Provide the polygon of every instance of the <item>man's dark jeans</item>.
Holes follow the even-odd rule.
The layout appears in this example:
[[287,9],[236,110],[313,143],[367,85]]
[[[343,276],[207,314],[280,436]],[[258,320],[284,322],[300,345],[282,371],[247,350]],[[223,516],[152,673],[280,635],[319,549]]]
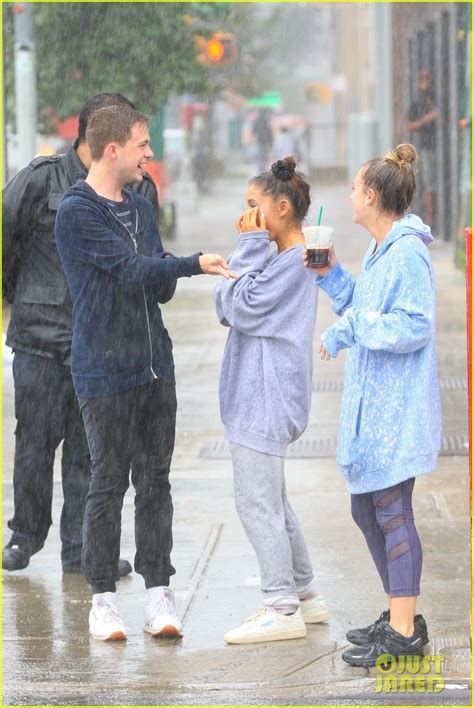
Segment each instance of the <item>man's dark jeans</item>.
[[62,547],[61,556],[64,571],[79,564],[81,559],[83,517],[90,478],[90,459],[86,437],[78,403],[73,387],[70,368],[56,360],[16,350],[13,362],[13,371],[15,395],[16,437],[13,480],[14,490],[14,517],[7,523],[12,532],[12,542],[26,548],[31,555],[42,548],[52,522],[53,467],[56,450],[62,440],[62,481],[64,501],[61,515],[60,532]]
[[92,460],[92,476],[86,507],[84,522],[83,568],[87,581],[92,585],[93,594],[115,590],[120,544],[123,497],[129,485],[130,468],[132,482],[135,488],[135,571],[144,577],[146,587],[168,585],[170,576],[176,572],[170,562],[172,546],[172,525],[173,509],[169,476],[175,436],[176,402],[175,386],[158,379],[148,384],[117,395],[93,398],[79,398]]

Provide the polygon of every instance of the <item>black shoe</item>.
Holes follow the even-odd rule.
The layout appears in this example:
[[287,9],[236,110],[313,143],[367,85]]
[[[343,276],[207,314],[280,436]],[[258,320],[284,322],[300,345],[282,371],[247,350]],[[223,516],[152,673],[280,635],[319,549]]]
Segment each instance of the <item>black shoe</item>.
[[[123,559],[119,559],[118,566],[118,571],[120,577],[126,576],[132,572],[132,566],[127,560]],[[76,574],[82,574],[81,562],[73,564],[65,565],[63,563],[63,573]]]
[[133,570],[131,565],[127,560],[123,559],[119,559],[118,566],[118,568],[119,576],[122,577],[132,573],[132,569]]
[[[375,641],[376,633],[380,627],[389,623],[390,617],[390,610],[388,610],[383,612],[375,622],[367,627],[358,629],[350,630],[346,635],[347,640],[356,646],[367,647],[371,645]],[[419,631],[421,633],[424,645],[429,642],[427,627],[424,617],[420,614],[414,616],[415,631]]]
[[368,647],[353,647],[342,653],[342,659],[351,666],[364,667],[371,667],[376,665],[378,657],[382,655],[387,655],[383,663],[390,664],[397,660],[401,656],[414,656],[423,657],[423,639],[421,633],[416,628],[413,637],[407,638],[397,632],[388,624],[379,627],[374,642]]
[[349,630],[346,635],[347,640],[352,644],[358,646],[366,647],[371,645],[375,639],[376,634],[379,627],[389,622],[390,616],[390,611],[388,610],[382,612],[379,618],[372,624],[366,627],[357,629]]
[[10,543],[3,549],[2,558],[2,568],[9,571],[24,569],[28,566],[31,554],[29,552],[26,548],[10,541]]

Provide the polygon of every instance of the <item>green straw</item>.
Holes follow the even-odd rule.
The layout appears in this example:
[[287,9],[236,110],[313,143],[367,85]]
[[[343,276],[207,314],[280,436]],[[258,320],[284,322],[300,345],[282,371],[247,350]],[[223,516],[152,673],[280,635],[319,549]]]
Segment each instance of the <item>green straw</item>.
[[321,225],[322,215],[323,210],[323,206],[321,204],[319,211],[317,223],[318,226]]

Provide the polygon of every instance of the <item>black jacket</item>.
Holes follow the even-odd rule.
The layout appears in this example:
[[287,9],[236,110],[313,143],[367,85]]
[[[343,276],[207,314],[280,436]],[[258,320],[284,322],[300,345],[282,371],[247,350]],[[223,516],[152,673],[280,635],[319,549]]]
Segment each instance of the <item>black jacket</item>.
[[[12,305],[10,322],[7,333],[6,344],[14,349],[57,359],[69,364],[72,335],[72,303],[57,249],[54,234],[54,227],[57,211],[64,194],[77,180],[86,178],[88,172],[76,153],[75,144],[64,154],[37,158],[15,176],[3,189],[2,288],[3,298]],[[158,200],[156,188],[147,174],[141,183],[131,186],[152,202],[158,214]]]

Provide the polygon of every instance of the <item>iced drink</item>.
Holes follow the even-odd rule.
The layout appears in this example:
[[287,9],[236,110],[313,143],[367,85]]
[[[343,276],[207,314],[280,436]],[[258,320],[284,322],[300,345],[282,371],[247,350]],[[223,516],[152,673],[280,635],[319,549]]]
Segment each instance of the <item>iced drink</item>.
[[306,246],[308,266],[317,268],[327,266],[329,262],[329,248],[333,231],[332,227],[324,226],[313,226],[303,228]]

